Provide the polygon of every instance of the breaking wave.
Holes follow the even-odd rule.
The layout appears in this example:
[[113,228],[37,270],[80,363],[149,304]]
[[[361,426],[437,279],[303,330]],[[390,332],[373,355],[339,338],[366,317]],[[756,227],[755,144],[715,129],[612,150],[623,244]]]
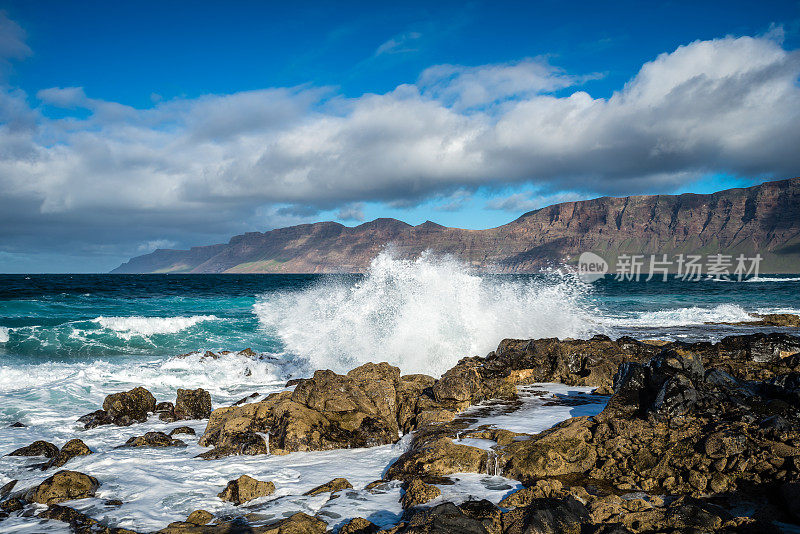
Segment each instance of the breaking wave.
[[540,279],[479,276],[454,259],[424,254],[416,260],[399,259],[386,251],[374,259],[364,278],[356,283],[328,282],[300,291],[286,291],[263,295],[253,307],[263,329],[281,340],[287,353],[306,361],[311,369],[330,369],[342,372],[368,361],[386,361],[401,368],[404,373],[417,372],[438,375],[451,367],[462,357],[488,354],[504,338],[585,337],[597,331],[598,325],[591,320],[592,310],[588,296],[590,287],[571,276],[557,273]]
[[656,328],[701,325],[707,323],[730,323],[754,321],[758,320],[740,306],[732,304],[723,304],[707,308],[699,307],[689,307],[641,313],[634,317],[629,318],[609,319],[608,323],[615,327],[651,327]]
[[98,317],[92,320],[102,327],[117,332],[122,338],[129,338],[135,336],[147,337],[156,334],[174,334],[203,322],[219,320],[215,315],[200,315],[187,317],[143,317],[139,316],[129,317]]

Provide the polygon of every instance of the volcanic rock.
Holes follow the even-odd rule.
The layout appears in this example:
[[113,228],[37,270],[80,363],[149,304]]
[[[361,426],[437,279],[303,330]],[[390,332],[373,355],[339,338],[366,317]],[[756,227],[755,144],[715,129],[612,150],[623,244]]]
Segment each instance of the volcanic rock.
[[398,405],[398,388],[402,390],[399,369],[385,363],[375,364],[361,365],[344,376],[328,371],[316,371],[313,378],[303,381],[292,391],[273,393],[262,401],[244,405],[217,409],[212,413],[205,431],[200,440],[200,446],[215,446],[214,450],[201,454],[205,458],[216,458],[232,454],[283,454],[296,451],[375,446],[394,442],[399,440]]
[[30,445],[17,449],[7,455],[10,456],[43,456],[49,458],[54,458],[59,452],[58,447],[51,443],[43,440],[37,440]]
[[174,410],[174,415],[177,420],[206,419],[211,415],[211,396],[206,390],[199,388],[195,390],[178,389],[177,394],[177,398]]
[[437,487],[433,485],[427,484],[418,479],[412,479],[406,486],[405,491],[401,499],[402,507],[405,509],[423,504],[441,495],[441,490]]
[[28,491],[25,498],[29,501],[44,504],[52,504],[72,500],[93,497],[100,485],[97,479],[88,475],[74,471],[63,470],[50,477],[34,488]]
[[61,467],[74,457],[92,454],[92,452],[86,444],[81,439],[72,439],[65,444],[51,460],[42,467],[43,470],[53,467]]
[[338,534],[375,534],[380,529],[375,525],[366,519],[359,517],[355,517],[348,522],[339,529]]
[[237,479],[230,481],[222,492],[218,494],[220,499],[239,505],[260,497],[268,496],[274,493],[275,487],[273,483],[269,481],[260,481],[246,475],[243,475]]
[[112,424],[120,426],[125,426],[146,421],[149,413],[156,411],[156,400],[148,390],[142,387],[138,387],[129,391],[112,394],[106,397],[103,404],[103,409],[85,415],[77,420],[84,424],[84,428],[88,429],[103,425]]
[[309,496],[311,496],[327,492],[334,492],[342,490],[354,488],[346,478],[336,478],[326,483],[316,487],[303,494]]
[[162,432],[147,432],[142,436],[130,437],[122,447],[183,447],[187,444],[181,440],[173,438]]

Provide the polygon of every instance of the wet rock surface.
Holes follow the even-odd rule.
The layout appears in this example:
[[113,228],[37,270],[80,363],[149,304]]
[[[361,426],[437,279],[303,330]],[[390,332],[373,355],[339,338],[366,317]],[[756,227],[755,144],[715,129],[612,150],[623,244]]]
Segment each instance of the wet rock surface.
[[349,489],[353,487],[351,483],[345,478],[337,478],[326,483],[316,487],[303,494],[309,496],[317,495],[322,493],[339,491],[345,489]]
[[[424,375],[401,376],[398,368],[385,364],[365,364],[343,375],[324,370],[292,384],[294,388],[213,411],[199,444],[213,448],[203,458],[373,446],[397,442],[402,434],[413,431],[406,451],[363,491],[376,491],[403,480],[402,519],[382,532],[471,532],[502,533],[541,532],[772,532],[800,522],[800,338],[785,334],[755,334],[725,338],[717,343],[647,342],[598,336],[590,340],[505,340],[485,358],[465,358],[438,380]],[[598,392],[612,395],[599,415],[572,418],[534,435],[477,423],[481,417],[514,413],[534,394],[537,381],[596,387]],[[35,487],[16,491],[18,484],[0,490],[2,514],[32,514],[31,502],[51,505],[38,517],[65,521],[77,532],[119,532],[57,502],[94,496],[101,482],[76,471],[60,471]],[[175,405],[157,403],[143,387],[109,396],[100,411],[88,415],[83,424],[132,424],[157,411],[169,420],[203,418],[210,409],[211,398],[204,390],[179,390]],[[216,517],[201,510],[164,528],[161,532],[324,532],[328,526],[320,518],[299,513],[280,519],[253,513]],[[482,499],[459,503],[441,502],[442,489],[463,472],[505,476],[522,482],[523,488],[503,496],[498,505]],[[62,466],[76,456],[92,453],[81,440],[73,440],[61,447],[38,441],[11,454],[46,457],[51,467]],[[230,482],[218,497],[238,505],[275,493],[275,485],[245,475]],[[190,426],[131,438],[126,446],[172,446],[185,444],[171,436],[192,431]],[[367,516],[339,523],[343,533],[380,531]],[[337,478],[306,493],[311,498],[353,487],[345,478]],[[537,402],[569,406],[591,404],[593,395],[540,398]],[[352,491],[330,498],[347,499]]]
[[148,432],[141,436],[130,437],[122,447],[132,448],[143,447],[185,447],[186,443],[179,439],[174,438],[162,432]]
[[30,445],[16,449],[7,455],[10,456],[42,456],[48,458],[53,458],[60,452],[57,446],[46,441],[41,440],[37,440]]
[[259,481],[247,475],[242,476],[229,482],[224,490],[218,495],[220,499],[239,505],[250,501],[254,499],[271,495],[275,492],[275,485],[269,481]]
[[177,389],[177,397],[174,409],[174,415],[176,420],[206,419],[211,415],[211,396],[206,390],[199,388],[195,390],[181,389]]
[[401,502],[404,509],[411,508],[425,503],[440,496],[441,490],[437,486],[425,483],[419,479],[413,479],[405,486]]
[[26,501],[44,504],[53,504],[71,500],[93,497],[100,484],[96,478],[79,472],[63,470],[45,480],[40,484],[25,494]]
[[94,428],[101,425],[112,424],[120,426],[125,426],[146,421],[149,413],[156,412],[156,399],[148,390],[142,387],[138,387],[128,391],[108,395],[104,400],[102,410],[98,410],[82,417],[78,421],[83,424],[86,429]]
[[88,455],[92,453],[91,449],[80,439],[72,439],[65,444],[56,454],[53,458],[42,467],[43,470],[55,467],[60,467],[64,465],[70,460],[75,457]]

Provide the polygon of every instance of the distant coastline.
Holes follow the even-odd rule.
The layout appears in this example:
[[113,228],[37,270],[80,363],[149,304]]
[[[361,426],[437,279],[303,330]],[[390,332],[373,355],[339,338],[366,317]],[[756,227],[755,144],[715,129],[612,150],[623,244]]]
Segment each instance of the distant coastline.
[[484,230],[468,230],[445,227],[429,221],[415,227],[395,219],[381,218],[352,228],[333,222],[321,222],[235,236],[228,243],[194,247],[189,250],[159,250],[134,258],[114,269],[112,273],[364,273],[372,260],[389,245],[399,257],[415,258],[425,251],[440,255],[450,255],[477,270],[504,273],[533,273],[561,263],[574,264],[581,253],[589,251],[604,257],[613,271],[618,256],[629,254],[659,255],[702,254],[761,256],[760,272],[766,274],[795,273],[800,262],[800,177],[743,188],[730,189],[711,194],[654,195],[623,197],[604,197],[585,201],[561,203],[530,212],[503,226]]

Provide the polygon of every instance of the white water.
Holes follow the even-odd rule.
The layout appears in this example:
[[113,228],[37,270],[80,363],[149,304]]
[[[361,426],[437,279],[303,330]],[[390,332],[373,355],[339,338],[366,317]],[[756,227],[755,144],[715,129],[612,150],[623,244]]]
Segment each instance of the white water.
[[9,341],[9,328],[0,326],[0,343],[5,343]]
[[[105,394],[128,388],[131,384],[118,382],[102,386],[110,377],[93,375],[101,370],[83,369],[73,376],[64,371],[41,388],[29,392],[28,403],[15,407],[22,411],[22,421],[32,426],[20,429],[0,428],[0,455],[41,438],[60,445],[75,437],[83,439],[95,454],[73,459],[64,467],[94,475],[101,483],[97,497],[66,503],[107,524],[141,530],[156,530],[185,517],[195,509],[205,509],[217,515],[255,513],[265,522],[301,511],[321,517],[334,529],[353,517],[366,517],[380,526],[389,526],[401,520],[400,483],[391,482],[371,492],[363,489],[366,484],[382,477],[384,470],[405,451],[411,436],[405,436],[398,444],[371,448],[298,453],[281,456],[235,456],[207,462],[193,457],[206,450],[196,443],[205,426],[205,421],[163,423],[153,416],[145,423],[126,427],[104,426],[89,430],[79,429],[74,422],[78,416],[99,406]],[[443,495],[430,504],[450,500],[458,503],[470,498],[486,498],[495,503],[521,486],[517,481],[484,474],[455,474],[456,484],[439,486]],[[229,481],[244,474],[276,483],[276,494],[238,507],[220,500],[217,495]],[[582,414],[581,407],[547,406],[539,402],[524,406],[524,413],[514,420],[515,431],[536,432],[571,416]],[[129,438],[150,431],[165,431],[188,424],[196,430],[197,436],[178,435],[187,444],[187,448],[158,448],[116,449]],[[20,480],[15,490],[25,490],[52,474],[29,468],[42,459],[0,456],[0,486],[13,479]],[[53,521],[43,523],[23,517],[10,517],[0,524],[2,532],[70,532],[66,524]],[[211,388],[214,408],[229,404],[242,393],[231,393],[231,384],[213,386],[221,377],[209,377],[203,381],[198,373],[192,386],[202,383]],[[339,492],[338,498],[330,499],[330,494],[302,496],[309,489],[340,476],[346,477],[356,489]],[[171,384],[160,383],[154,374],[149,384],[159,400],[175,400]],[[586,389],[547,384],[532,386],[558,395]],[[121,499],[124,505],[110,508],[103,503],[106,499]],[[487,446],[492,442],[464,438],[464,444]],[[478,424],[499,424],[506,421],[500,418],[487,418]],[[281,390],[281,385],[261,388],[262,393]]]
[[92,320],[102,327],[116,332],[125,339],[129,339],[134,336],[147,337],[156,334],[174,334],[203,322],[219,320],[215,315],[201,315],[186,317],[181,316],[171,317],[98,317]]
[[484,355],[494,349],[503,338],[585,337],[598,329],[590,321],[591,311],[585,300],[589,287],[566,275],[550,281],[497,280],[476,275],[454,260],[423,254],[418,260],[402,260],[383,252],[372,263],[365,278],[354,285],[339,283],[324,284],[301,292],[284,292],[263,296],[253,308],[267,334],[279,336],[287,352],[308,362],[310,369],[327,368],[342,372],[368,361],[386,361],[401,368],[404,373],[424,373],[438,376],[465,356]]
[[745,322],[758,320],[740,306],[732,304],[723,304],[708,308],[698,307],[691,307],[679,308],[640,313],[633,317],[621,318],[604,318],[603,322],[612,327],[671,327],[695,325],[702,325],[706,323]]

